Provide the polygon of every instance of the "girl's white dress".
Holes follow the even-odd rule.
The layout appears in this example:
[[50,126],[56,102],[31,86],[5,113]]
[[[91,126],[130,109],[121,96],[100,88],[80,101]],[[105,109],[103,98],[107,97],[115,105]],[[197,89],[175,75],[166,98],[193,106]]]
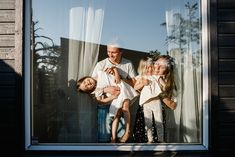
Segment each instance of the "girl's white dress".
[[[133,87],[132,87],[128,84],[123,81],[122,80],[119,84],[115,83],[115,79],[114,76],[103,71],[98,71],[97,85],[96,89],[99,89],[104,88],[110,86],[116,86],[120,87],[120,93],[118,97],[112,101],[110,105],[109,112],[110,116],[115,116],[119,108],[120,109],[122,107],[124,100],[128,99],[131,100],[137,96],[138,96],[138,94]],[[96,96],[99,96],[100,93],[98,92],[97,91]]]
[[159,85],[157,80],[159,79],[159,76],[155,76],[154,75],[150,76],[144,76],[144,78],[149,80],[150,81],[149,85],[144,86],[142,90],[141,90],[139,102],[139,105],[142,105],[151,99],[156,97],[159,96],[159,95],[162,91]]
[[[145,121],[145,129],[147,134],[148,142],[154,142],[153,129],[152,131],[153,121],[154,121],[157,133],[157,141],[160,142],[164,142],[164,131],[163,120],[162,107],[162,103],[158,96],[162,91],[158,83],[159,76],[155,76],[154,75],[150,76],[143,76],[144,78],[149,80],[150,81],[149,85],[144,86],[142,89],[140,94],[139,105],[143,106],[144,117]],[[137,79],[139,79],[142,77],[140,76],[139,75]]]

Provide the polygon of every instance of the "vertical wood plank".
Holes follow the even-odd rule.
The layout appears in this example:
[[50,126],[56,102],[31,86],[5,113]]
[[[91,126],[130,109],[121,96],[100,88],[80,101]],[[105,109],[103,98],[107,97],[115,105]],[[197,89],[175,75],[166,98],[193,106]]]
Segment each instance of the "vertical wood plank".
[[22,42],[23,38],[22,40],[23,19],[22,14],[23,16],[23,0],[16,0],[15,7],[16,5],[16,10],[15,27],[15,49],[18,51],[15,51],[15,70],[21,77],[22,75],[22,46],[23,48]]

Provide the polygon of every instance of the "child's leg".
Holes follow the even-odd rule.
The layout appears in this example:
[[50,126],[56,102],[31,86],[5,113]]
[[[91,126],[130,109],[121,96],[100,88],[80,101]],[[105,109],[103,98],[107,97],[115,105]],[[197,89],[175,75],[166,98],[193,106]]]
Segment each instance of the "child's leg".
[[162,106],[160,100],[159,102],[152,106],[153,107],[152,110],[153,108],[154,121],[156,129],[158,140],[157,138],[158,142],[164,142],[164,130],[163,121]]
[[143,105],[144,120],[145,124],[145,128],[148,140],[148,143],[152,143],[154,142],[154,138],[152,128],[153,125],[152,118],[153,120],[151,106],[154,104],[150,104],[148,103]]
[[167,97],[163,98],[162,100],[166,106],[168,106],[170,109],[175,110],[177,105],[174,101]]
[[119,123],[121,115],[121,109],[119,109],[116,116],[115,115],[114,119],[112,123],[112,127],[111,131],[112,135],[111,139],[111,143],[115,143],[116,141],[116,136]]
[[125,123],[125,132],[123,136],[121,137],[120,142],[123,143],[124,143],[128,140],[130,132],[130,115],[129,104],[129,100],[125,100],[123,103],[123,105],[122,109],[124,117]]

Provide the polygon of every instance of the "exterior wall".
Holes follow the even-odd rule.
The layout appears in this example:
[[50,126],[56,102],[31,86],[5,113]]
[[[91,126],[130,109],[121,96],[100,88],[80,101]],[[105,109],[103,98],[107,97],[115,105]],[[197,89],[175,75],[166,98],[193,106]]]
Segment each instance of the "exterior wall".
[[235,129],[235,0],[218,0],[217,17],[218,21],[217,22],[218,50],[218,109],[218,133],[217,146],[221,153],[230,151],[234,151],[235,147],[235,133],[234,135]]
[[[210,89],[211,97],[210,101],[211,115],[211,123],[210,128],[211,132],[211,149],[215,154],[220,153],[221,154],[235,150],[235,67],[235,0],[210,0],[210,11],[209,15],[210,21],[210,44],[210,55]],[[0,118],[0,128],[1,132],[0,136],[1,146],[1,150],[12,149],[7,153],[16,153],[25,146],[22,141],[23,129],[23,103],[22,103],[24,91],[22,87],[22,66],[23,62],[22,41],[22,28],[23,0],[0,0]],[[177,155],[189,156],[197,153],[189,152],[185,154],[181,152]],[[198,154],[201,156],[207,155],[209,153]],[[148,156],[153,155],[154,157],[154,154],[148,154]],[[118,153],[117,155],[121,156],[122,154]]]
[[20,121],[20,116],[19,112],[22,104],[21,101],[23,92],[21,87],[22,83],[22,38],[22,0],[0,0],[0,127],[1,133],[0,137],[1,145],[1,150],[7,150],[10,148],[14,150],[9,152],[11,154],[15,154],[19,152],[20,144],[20,131],[19,127]]

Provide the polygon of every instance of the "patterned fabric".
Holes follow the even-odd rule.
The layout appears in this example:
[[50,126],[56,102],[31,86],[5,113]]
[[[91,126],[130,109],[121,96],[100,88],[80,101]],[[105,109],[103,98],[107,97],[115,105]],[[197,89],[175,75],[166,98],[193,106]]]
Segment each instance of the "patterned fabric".
[[[147,135],[145,129],[145,123],[144,118],[143,107],[139,105],[136,113],[136,117],[134,126],[133,131],[133,143],[144,143],[148,142]],[[155,126],[153,124],[152,130],[154,138],[154,142],[157,143],[159,143],[157,134],[157,130]],[[165,111],[163,106],[162,110],[163,114],[163,124],[164,130],[166,129],[165,124]],[[166,130],[164,133],[164,140],[166,136]],[[153,120],[154,122],[154,119]]]
[[145,125],[144,118],[143,107],[139,105],[138,106],[138,110],[137,108],[135,123],[133,131],[133,142],[138,143],[146,143],[147,141],[147,136],[145,130]]
[[144,116],[145,120],[145,129],[147,132],[148,142],[152,143],[155,142],[154,137],[154,131],[153,127],[155,127],[157,135],[157,141],[160,142],[164,142],[164,130],[163,121],[162,108],[162,104],[160,99],[154,99],[149,102],[144,104],[143,107]]

